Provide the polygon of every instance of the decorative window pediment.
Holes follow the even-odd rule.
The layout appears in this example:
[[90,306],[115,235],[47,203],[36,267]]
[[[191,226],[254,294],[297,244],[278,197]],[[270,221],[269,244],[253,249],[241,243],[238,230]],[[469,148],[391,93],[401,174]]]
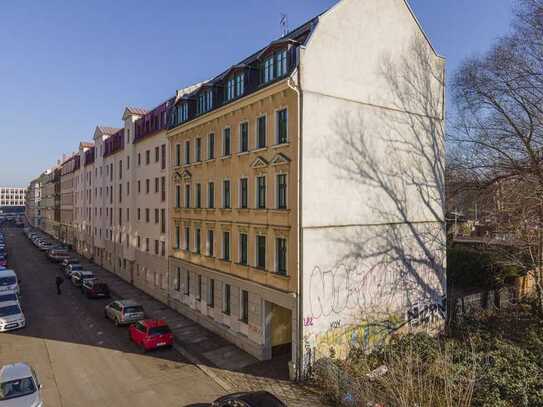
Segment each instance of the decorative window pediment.
[[274,166],[278,165],[289,164],[291,160],[285,155],[281,153],[279,153],[271,160],[270,165]]
[[260,156],[259,156],[251,163],[250,167],[253,168],[263,168],[268,166],[269,164],[267,160]]
[[191,179],[192,175],[188,170],[185,170],[181,172],[177,171],[174,172],[173,177],[174,182],[180,182],[184,181],[189,180]]

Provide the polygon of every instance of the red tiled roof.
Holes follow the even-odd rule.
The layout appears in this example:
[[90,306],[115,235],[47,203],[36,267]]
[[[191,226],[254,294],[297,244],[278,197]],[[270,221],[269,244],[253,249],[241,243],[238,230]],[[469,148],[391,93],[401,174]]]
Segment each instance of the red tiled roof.
[[148,111],[148,110],[144,108],[127,106],[126,109],[127,112],[138,115],[144,115],[149,112]]
[[98,130],[104,134],[107,135],[112,135],[122,129],[110,127],[104,126],[98,126]]

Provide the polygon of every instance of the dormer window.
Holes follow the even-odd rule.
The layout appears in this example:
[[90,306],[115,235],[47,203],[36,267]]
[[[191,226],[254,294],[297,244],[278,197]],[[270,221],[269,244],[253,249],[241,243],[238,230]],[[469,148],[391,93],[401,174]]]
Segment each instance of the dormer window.
[[180,123],[184,122],[188,120],[188,104],[189,103],[185,102],[180,104],[177,106],[177,112],[178,122]]
[[232,100],[243,95],[244,91],[245,83],[245,74],[241,73],[231,78],[227,81],[226,92],[226,101]]
[[281,77],[287,74],[287,50],[283,49],[276,52],[264,59],[262,66],[262,79],[263,83],[267,83],[273,80]]
[[213,105],[213,94],[211,89],[210,89],[203,92],[198,95],[197,108],[197,113],[200,114],[207,112],[212,109]]

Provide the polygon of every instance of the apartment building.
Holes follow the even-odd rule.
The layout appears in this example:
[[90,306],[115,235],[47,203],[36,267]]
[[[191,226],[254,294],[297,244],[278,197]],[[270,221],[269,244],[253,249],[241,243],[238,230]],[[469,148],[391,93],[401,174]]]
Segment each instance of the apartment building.
[[[167,242],[168,232],[168,142],[166,136],[169,110],[174,100],[169,99],[150,111],[141,108],[127,107],[123,115],[124,130],[126,138],[125,157],[126,177],[124,185],[128,206],[125,210],[126,222],[128,228],[125,232],[129,240],[126,260],[128,261],[125,279],[156,298],[165,302],[167,301],[168,267],[169,246]],[[118,188],[124,188],[121,183]]]
[[0,208],[4,208],[11,207],[9,208],[21,207],[25,207],[26,190],[25,188],[13,187],[0,187]]
[[[402,0],[370,1],[342,0],[329,10],[229,68],[190,93],[178,95],[171,117],[170,142],[171,192],[171,218],[170,305],[264,361],[288,352],[291,377],[301,377],[320,356],[345,357],[352,344],[370,345],[386,334],[373,326],[391,326],[390,332],[408,325],[412,310],[438,303],[445,291],[442,247],[433,247],[436,262],[410,282],[408,268],[417,266],[404,264],[399,271],[392,267],[391,246],[366,257],[364,241],[371,247],[383,233],[390,233],[390,219],[397,215],[385,187],[380,190],[367,179],[357,179],[358,172],[342,166],[360,152],[360,158],[381,157],[392,142],[382,134],[384,128],[408,137],[406,146],[417,142],[407,123],[415,117],[423,117],[434,129],[443,126],[443,85],[424,69],[434,65],[441,75],[444,61],[435,53],[407,3]],[[435,117],[413,105],[410,112],[381,69],[386,58],[391,64],[409,60],[415,42],[429,59],[428,66],[419,66],[418,74],[425,75],[436,99],[431,101]],[[425,212],[424,198],[411,190],[406,192],[407,203],[396,226],[411,257],[421,236],[409,235],[413,223],[431,225],[433,236],[443,237],[441,206]],[[362,133],[375,134],[371,147],[356,145]],[[415,165],[413,156],[403,155],[397,165]],[[430,196],[439,195],[439,182],[426,187]],[[384,171],[377,178],[394,186],[391,174]],[[389,285],[415,287],[409,295]],[[432,139],[436,135],[422,127],[422,139]],[[350,118],[357,117],[362,128],[351,126]],[[430,172],[434,164],[415,162]],[[435,141],[439,150],[443,140]]]
[[65,159],[60,165],[60,212],[59,239],[64,243],[70,245],[75,245],[74,214],[74,185],[77,180],[80,167],[80,158],[79,154],[75,154]]
[[40,176],[30,182],[28,189],[26,190],[25,205],[25,214],[27,221],[31,226],[35,227],[39,227],[40,211],[39,204],[41,199],[40,182]]

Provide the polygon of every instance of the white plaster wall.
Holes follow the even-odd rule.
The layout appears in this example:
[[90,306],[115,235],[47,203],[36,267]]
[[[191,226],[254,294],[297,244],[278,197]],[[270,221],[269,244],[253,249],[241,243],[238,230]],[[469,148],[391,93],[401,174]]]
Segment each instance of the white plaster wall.
[[[435,169],[443,165],[440,115],[433,122],[436,133],[430,134],[430,119],[423,118],[412,125],[409,115],[401,111],[400,107],[425,115],[424,109],[417,103],[402,104],[383,73],[383,64],[387,59],[397,66],[411,51],[416,38],[431,57],[431,62],[441,66],[442,60],[435,54],[403,0],[342,0],[320,18],[316,29],[301,56],[300,79],[303,97],[302,132],[302,239],[304,353],[305,363],[318,352],[324,357],[333,343],[341,347],[361,333],[355,329],[371,320],[381,321],[405,317],[408,309],[415,303],[436,301],[444,292],[444,258],[441,244],[445,239],[441,222],[443,218],[441,173]],[[356,154],[342,140],[345,133],[350,134],[355,146],[360,146],[360,139],[365,140],[365,162],[371,162],[378,166],[378,174],[387,186],[392,186],[400,200],[396,201],[358,171],[348,173],[343,166],[351,156],[353,164],[364,155]],[[442,113],[442,91],[440,83],[436,82],[429,87],[433,98],[433,112]],[[411,143],[417,135],[422,146],[419,156],[409,149],[398,148],[398,135]],[[432,181],[422,194],[404,173]],[[429,259],[434,262],[431,268],[422,268],[416,261]],[[437,152],[433,159],[427,161],[423,154]],[[410,222],[428,222],[413,226],[405,224],[406,219]],[[423,204],[423,198],[429,200],[431,204]]]

